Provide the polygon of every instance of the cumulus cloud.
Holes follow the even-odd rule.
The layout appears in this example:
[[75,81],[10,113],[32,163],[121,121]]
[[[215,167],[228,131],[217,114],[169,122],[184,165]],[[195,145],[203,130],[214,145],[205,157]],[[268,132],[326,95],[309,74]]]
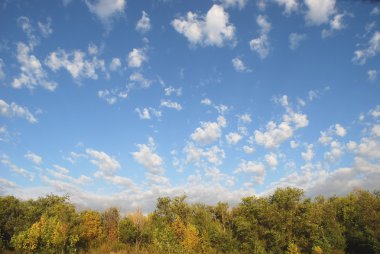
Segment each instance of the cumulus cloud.
[[173,94],[177,96],[181,96],[182,94],[182,88],[175,88],[171,86],[167,87],[165,87],[164,90],[165,96],[171,96]]
[[102,151],[98,151],[87,147],[86,152],[92,159],[90,160],[92,164],[93,164],[98,167],[98,168],[102,174],[106,175],[112,175],[121,167],[119,162],[113,157]]
[[339,137],[344,137],[347,133],[346,129],[342,126],[340,124],[336,124],[335,127],[335,131],[336,135],[341,136]]
[[256,20],[256,22],[260,29],[260,36],[256,38],[251,40],[249,43],[251,50],[256,51],[256,52],[259,56],[261,59],[265,59],[268,55],[269,54],[270,46],[268,34],[271,29],[271,24],[267,21],[265,16],[261,15],[259,15]]
[[243,160],[235,170],[234,172],[238,174],[239,173],[255,174],[254,175],[254,181],[258,184],[262,184],[264,180],[265,176],[265,166],[261,162],[249,161],[245,161]]
[[232,64],[235,70],[239,72],[248,72],[251,70],[247,68],[244,63],[239,57],[236,57],[232,59]]
[[147,120],[149,120],[154,116],[159,119],[162,115],[162,112],[153,108],[149,107],[150,108],[145,108],[139,109],[141,108],[136,108],[135,110],[138,114],[140,119]]
[[214,142],[220,138],[221,137],[222,129],[226,125],[226,121],[224,117],[220,116],[217,121],[218,122],[201,122],[201,127],[196,128],[196,129],[191,135],[191,139],[195,141],[200,144],[209,144]]
[[320,25],[329,21],[330,16],[334,14],[336,12],[335,8],[336,0],[304,0],[305,4],[308,9],[306,13],[305,18],[308,23],[312,25]]
[[278,164],[277,155],[273,153],[270,153],[265,155],[265,160],[268,166],[270,166],[272,168],[276,168]]
[[174,102],[170,100],[161,100],[160,105],[160,107],[164,107],[177,110],[177,111],[181,111],[182,110],[182,106],[178,102]]
[[380,32],[376,30],[368,43],[368,47],[363,49],[357,50],[354,53],[355,56],[353,57],[352,61],[357,64],[362,65],[366,63],[368,59],[373,57],[377,55],[380,51]]
[[154,174],[161,174],[164,172],[163,163],[163,159],[157,154],[155,152],[156,149],[154,141],[151,137],[148,144],[138,144],[137,146],[139,150],[135,152],[132,153],[133,158],[146,169],[151,173]]
[[109,89],[99,90],[98,93],[98,97],[104,100],[109,104],[111,105],[115,104],[118,100],[126,99],[128,96],[128,91],[126,90],[121,90],[118,88],[114,88],[116,89],[107,90]]
[[98,77],[97,70],[105,72],[105,61],[94,56],[90,59],[86,59],[86,53],[79,50],[74,50],[69,53],[61,49],[56,50],[58,51],[51,52],[47,58],[45,59],[45,63],[51,70],[55,72],[62,68],[69,72],[74,80],[79,80],[82,78],[89,78],[97,81]]
[[56,89],[57,85],[54,81],[49,81],[47,75],[40,62],[38,58],[32,54],[33,49],[23,43],[19,42],[17,45],[17,59],[20,65],[20,73],[18,77],[14,78],[12,83],[12,87],[17,88],[27,87],[29,89],[33,89],[38,86],[41,86],[46,89],[50,91],[54,91]]
[[128,55],[128,66],[132,68],[139,68],[142,66],[143,62],[145,62],[147,61],[147,57],[145,53],[145,49],[140,49],[134,48]]
[[347,26],[344,23],[343,19],[346,14],[344,13],[340,13],[342,14],[336,14],[333,18],[330,22],[329,21],[330,27],[329,29],[323,29],[322,32],[322,38],[326,38],[332,36],[334,32],[334,31],[338,31],[343,29]]
[[30,151],[29,151],[23,156],[26,158],[31,161],[35,164],[38,165],[42,164],[42,157]]
[[275,0],[276,3],[284,7],[285,8],[284,13],[288,15],[292,13],[293,11],[297,11],[299,7],[299,5],[298,0]]
[[5,117],[18,117],[26,119],[28,122],[33,123],[37,123],[37,119],[28,109],[28,108],[20,106],[13,102],[9,105],[8,103],[1,99],[0,100],[0,115],[1,115]]
[[206,16],[199,17],[196,13],[190,12],[187,13],[186,17],[181,17],[177,19],[174,19],[171,23],[175,30],[186,37],[191,45],[213,46],[222,47],[227,42],[233,42],[235,39],[235,26],[229,23],[229,16],[222,6],[214,4],[207,13]]
[[109,66],[109,69],[112,71],[116,71],[121,68],[121,64],[122,66],[120,59],[118,58],[113,58]]
[[84,0],[90,12],[96,15],[102,22],[106,24],[110,22],[114,17],[123,13],[126,5],[126,0],[96,0],[92,1],[88,0]]
[[186,155],[186,163],[193,163],[204,168],[207,168],[207,164],[204,163],[209,163],[215,166],[221,165],[225,157],[225,153],[224,150],[215,145],[209,148],[204,149],[204,148],[197,147],[197,146],[191,143],[189,143],[184,149],[184,151]]
[[302,41],[306,40],[307,37],[306,34],[291,33],[289,36],[289,48],[292,50],[296,50],[299,46]]
[[250,146],[245,145],[244,147],[243,145],[243,149],[244,153],[249,154],[251,154],[255,152],[255,148]]
[[373,82],[374,81],[378,78],[377,77],[378,73],[377,70],[373,69],[369,70],[367,72],[368,78],[368,80]]
[[234,132],[231,132],[227,134],[225,138],[226,138],[227,143],[233,145],[237,144],[243,137],[238,133]]
[[150,31],[151,27],[150,19],[148,14],[144,11],[142,11],[142,16],[138,22],[137,22],[136,26],[136,30],[142,33],[146,33],[146,32]]
[[0,80],[4,80],[6,76],[4,69],[5,68],[5,64],[3,60],[3,59],[0,58]]
[[129,77],[129,81],[130,79],[131,83],[129,83],[129,88],[137,87],[144,88],[144,89],[149,88],[152,82],[148,79],[143,76],[144,75],[139,72],[133,72]]
[[308,162],[312,160],[314,156],[314,152],[313,148],[314,146],[313,144],[309,144],[308,146],[307,144],[306,151],[301,153],[302,158],[306,161]]

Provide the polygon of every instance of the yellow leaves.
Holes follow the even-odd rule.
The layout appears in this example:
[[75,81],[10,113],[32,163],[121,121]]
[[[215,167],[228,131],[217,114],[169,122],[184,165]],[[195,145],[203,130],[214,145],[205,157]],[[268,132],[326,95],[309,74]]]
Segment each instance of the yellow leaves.
[[80,227],[81,233],[81,237],[82,237],[87,241],[91,241],[95,239],[100,237],[103,233],[102,226],[101,218],[100,214],[94,211],[86,211],[82,213],[81,214],[81,229]]
[[199,233],[196,227],[190,223],[184,224],[178,216],[177,216],[172,225],[173,229],[180,241],[181,246],[185,249],[186,252],[190,252],[195,250],[200,241],[199,234]]
[[322,248],[318,246],[314,246],[312,249],[312,254],[323,254],[323,252]]

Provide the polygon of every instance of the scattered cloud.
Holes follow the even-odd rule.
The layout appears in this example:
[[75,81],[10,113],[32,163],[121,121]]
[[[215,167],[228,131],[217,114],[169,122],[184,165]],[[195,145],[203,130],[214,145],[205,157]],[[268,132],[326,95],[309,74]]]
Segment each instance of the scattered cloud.
[[42,157],[30,151],[29,151],[23,156],[26,158],[31,161],[35,164],[37,165],[41,165],[42,163]]
[[102,22],[107,25],[111,22],[112,19],[119,15],[123,13],[126,5],[126,0],[93,0],[95,1],[89,0],[85,0],[85,2],[90,12],[96,15],[101,21]]
[[322,38],[326,38],[332,36],[335,30],[336,31],[342,30],[347,27],[346,26],[344,23],[343,19],[346,15],[345,13],[341,13],[335,15],[331,21],[330,19],[329,25],[330,23],[330,28],[328,29],[323,29],[321,34],[322,36]]
[[173,20],[171,24],[177,32],[185,36],[188,40],[190,44],[194,46],[198,44],[204,46],[213,46],[222,47],[227,42],[233,42],[235,39],[235,26],[229,23],[229,15],[225,11],[223,7],[219,5],[214,4],[207,13],[203,18],[203,16],[199,17],[196,13],[188,12],[186,17],[182,17]]
[[1,99],[0,100],[0,115],[4,116],[5,117],[18,117],[26,119],[29,123],[37,123],[37,119],[28,109],[28,108],[20,106],[13,102],[9,105],[8,103]]
[[20,72],[19,76],[13,79],[12,86],[13,87],[18,89],[24,86],[32,90],[37,86],[41,86],[46,89],[50,91],[54,91],[58,86],[54,81],[49,81],[47,75],[42,66],[38,58],[32,54],[33,49],[20,41],[17,45],[17,59],[20,65]]
[[352,61],[357,64],[362,65],[366,63],[368,59],[373,57],[377,55],[380,51],[380,33],[379,31],[375,31],[368,43],[368,47],[363,49],[357,50],[354,53],[355,56],[353,57]]
[[171,86],[167,87],[165,87],[164,90],[165,96],[171,96],[173,94],[177,96],[181,96],[182,94],[182,88],[175,88]]
[[160,105],[160,107],[164,107],[177,110],[177,111],[181,111],[182,110],[182,106],[178,102],[174,102],[170,100],[161,100]]
[[154,116],[159,119],[161,118],[162,114],[162,112],[153,108],[149,107],[150,108],[145,108],[139,109],[141,108],[136,108],[135,110],[138,114],[140,119],[147,120],[149,120]]
[[232,64],[235,70],[239,72],[250,72],[251,70],[246,67],[244,63],[239,57],[236,57],[232,59]]
[[164,172],[163,165],[163,159],[157,154],[155,152],[156,149],[154,141],[151,137],[149,140],[148,144],[138,144],[137,146],[139,150],[135,152],[132,153],[133,158],[146,169],[151,173],[154,174],[161,174]]
[[336,11],[335,7],[336,1],[337,0],[305,0],[304,2],[308,10],[307,11],[305,17],[306,21],[311,25],[320,25],[328,22],[331,15],[333,15]]
[[225,137],[228,144],[233,145],[237,144],[243,137],[238,133],[234,132],[230,132],[230,133],[225,136],[227,137]]
[[368,79],[368,80],[374,82],[372,81],[376,81],[378,73],[377,70],[373,69],[371,69],[367,71]]
[[111,105],[115,104],[118,100],[126,99],[128,96],[128,91],[126,90],[120,90],[119,88],[115,88],[115,89],[108,90],[108,89],[98,91],[98,97],[104,100],[109,104]]
[[151,30],[151,26],[150,19],[149,15],[144,11],[142,11],[142,16],[138,22],[137,22],[136,26],[136,30],[142,33],[145,33]]
[[31,181],[33,181],[35,177],[34,174],[24,169],[17,166],[11,162],[8,156],[3,154],[3,155],[0,156],[0,161],[3,165],[8,167],[11,171],[26,178]]
[[254,174],[254,181],[258,184],[262,184],[264,180],[265,176],[265,166],[261,162],[249,161],[245,161],[243,160],[235,170],[234,172],[237,174],[241,173]]
[[261,59],[265,59],[269,54],[270,46],[268,34],[271,29],[271,24],[267,21],[265,16],[261,15],[259,15],[256,20],[256,22],[260,28],[260,36],[256,38],[251,40],[249,43],[251,50],[256,51],[257,53]]
[[129,83],[129,88],[133,88],[137,86],[138,87],[145,89],[149,88],[152,82],[150,81],[152,80],[147,79],[139,72],[133,72],[129,77],[129,81],[130,79],[131,83]]
[[289,36],[289,48],[292,50],[296,50],[300,45],[302,41],[306,40],[307,37],[306,34],[291,33]]
[[278,164],[277,155],[273,153],[270,153],[265,155],[265,160],[268,166],[272,168],[276,168]]
[[147,61],[147,57],[145,53],[145,49],[140,49],[134,48],[128,55],[128,66],[132,68],[139,68],[142,66],[143,62],[145,62]]
[[284,13],[287,15],[291,14],[293,12],[297,11],[299,7],[299,5],[298,0],[274,0],[276,3],[284,7],[285,8]]
[[224,117],[223,116],[219,116],[217,122],[201,122],[201,127],[196,128],[196,129],[191,135],[191,139],[200,144],[209,144],[214,142],[220,138],[222,133],[222,128],[226,126],[226,121]]
[[91,163],[98,167],[99,171],[105,175],[112,175],[121,167],[119,162],[113,157],[102,151],[95,150],[87,147],[86,152],[91,158]]
[[219,2],[226,8],[234,7],[238,7],[239,9],[243,9],[245,6],[247,2],[247,0],[217,0],[215,1]]
[[308,144],[306,147],[306,151],[301,153],[302,158],[307,162],[311,161],[313,159],[314,155],[314,151],[313,149],[314,145],[312,144]]
[[53,32],[52,25],[52,20],[49,16],[46,20],[46,23],[38,22],[38,27],[41,33],[44,38],[48,38]]

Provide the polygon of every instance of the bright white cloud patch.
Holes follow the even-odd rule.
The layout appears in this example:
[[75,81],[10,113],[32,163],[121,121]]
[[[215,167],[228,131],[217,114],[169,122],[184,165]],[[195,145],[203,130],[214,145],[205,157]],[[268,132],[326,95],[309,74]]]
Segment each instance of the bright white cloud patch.
[[334,31],[338,31],[343,29],[346,28],[346,25],[345,25],[343,20],[344,16],[347,16],[343,13],[339,14],[336,14],[332,20],[330,20],[330,29],[323,29],[322,32],[322,38],[326,38],[333,35]]
[[42,164],[42,157],[30,151],[29,151],[23,156],[26,158],[31,161],[35,164],[38,165]]
[[56,50],[58,51],[51,52],[45,60],[45,64],[53,71],[55,72],[62,68],[69,72],[73,79],[78,80],[85,78],[89,78],[94,80],[98,80],[98,75],[97,71],[99,70],[103,72],[105,71],[105,61],[94,56],[90,59],[86,59],[86,53],[79,50],[74,50],[69,53],[61,49]]
[[138,22],[137,22],[136,26],[136,30],[142,33],[146,33],[147,32],[151,29],[151,25],[149,15],[144,11],[142,11],[142,16]]
[[260,29],[260,36],[256,38],[251,40],[249,43],[251,50],[256,51],[259,56],[261,59],[265,59],[268,55],[269,54],[270,46],[268,34],[271,29],[271,24],[267,21],[265,16],[261,15],[259,15],[256,20],[256,22]]
[[288,15],[295,11],[297,11],[299,6],[298,0],[274,0],[276,3],[284,7],[285,8],[284,13]]
[[111,21],[112,18],[119,14],[122,14],[126,5],[126,0],[95,0],[93,1],[89,0],[85,0],[85,2],[89,10],[97,16],[101,21],[106,23]]
[[222,133],[222,128],[226,126],[226,121],[224,117],[220,116],[217,122],[203,122],[201,123],[201,127],[196,128],[196,129],[191,135],[191,139],[195,141],[200,144],[209,144],[214,142],[220,138]]
[[91,156],[92,159],[90,160],[92,164],[96,165],[99,169],[104,175],[112,175],[121,167],[119,162],[113,157],[102,151],[98,151],[93,149],[87,148],[86,153]]
[[147,60],[146,54],[144,49],[138,49],[134,48],[128,55],[128,66],[132,68],[138,68],[142,66],[143,62],[146,62]]
[[310,145],[307,145],[306,151],[301,153],[302,158],[306,161],[308,162],[312,160],[314,156],[313,144],[308,144]]
[[236,57],[232,59],[232,64],[235,70],[239,72],[242,72],[249,71],[242,60],[238,57]]
[[188,12],[186,17],[181,17],[172,21],[172,25],[177,32],[185,36],[188,40],[191,45],[195,45],[199,44],[205,46],[213,46],[222,47],[226,42],[230,42],[234,41],[235,37],[235,27],[229,23],[229,15],[225,12],[223,7],[219,5],[214,4],[204,17],[199,17],[196,13]]
[[273,153],[270,153],[265,155],[265,160],[268,166],[270,166],[272,168],[276,168],[278,164],[277,155]]
[[264,180],[265,176],[265,167],[263,163],[252,161],[242,161],[238,167],[236,168],[234,172],[237,173],[241,173],[254,174],[254,178],[253,176],[254,181],[258,184],[262,184]]
[[141,108],[136,108],[135,110],[138,114],[140,119],[147,120],[149,120],[154,116],[159,119],[162,115],[162,112],[153,108],[149,107],[150,108],[145,108],[139,109]]
[[18,117],[26,119],[28,122],[33,123],[37,123],[37,118],[25,107],[23,107],[13,102],[9,105],[8,103],[1,99],[0,100],[0,115],[7,117]]
[[132,153],[133,158],[151,173],[154,174],[161,174],[164,172],[163,165],[163,160],[159,155],[155,153],[155,145],[153,139],[150,138],[148,144],[138,144],[137,146],[139,150],[135,152]]
[[331,15],[335,13],[335,8],[336,0],[305,0],[304,2],[308,9],[306,13],[306,14],[305,18],[308,23],[312,25],[320,25],[328,22]]
[[164,107],[174,109],[178,111],[181,111],[182,110],[182,106],[178,102],[174,102],[169,100],[161,100],[160,105],[162,107]]
[[362,65],[366,63],[368,59],[373,57],[377,55],[380,51],[380,32],[376,30],[368,43],[368,47],[360,50],[356,50],[354,53],[355,56],[354,57],[352,60],[354,63]]
[[12,87],[17,88],[27,87],[29,89],[33,89],[40,86],[48,90],[53,91],[56,89],[57,85],[54,81],[49,81],[46,73],[42,66],[40,61],[36,56],[32,54],[33,49],[21,42],[17,44],[17,59],[20,65],[20,73],[18,77],[14,78],[12,83]]
[[336,124],[335,127],[335,131],[336,135],[341,136],[339,137],[344,137],[347,133],[346,129],[342,126],[340,124]]
[[243,137],[238,133],[234,132],[232,132],[226,135],[226,140],[228,144],[230,144],[234,145],[238,143]]
[[113,58],[109,66],[109,69],[112,71],[116,71],[121,68],[121,64],[122,66],[120,59],[118,58]]
[[150,87],[151,83],[151,81],[143,76],[140,72],[134,72],[129,76],[129,80],[133,83],[130,83],[130,86],[133,87],[138,87],[143,88],[145,89]]
[[238,7],[240,9],[244,8],[247,2],[247,0],[216,0],[221,3],[222,3],[223,6],[227,8],[234,7]]
[[302,41],[306,40],[307,37],[306,34],[291,33],[289,36],[289,48],[292,50],[296,50],[300,45]]

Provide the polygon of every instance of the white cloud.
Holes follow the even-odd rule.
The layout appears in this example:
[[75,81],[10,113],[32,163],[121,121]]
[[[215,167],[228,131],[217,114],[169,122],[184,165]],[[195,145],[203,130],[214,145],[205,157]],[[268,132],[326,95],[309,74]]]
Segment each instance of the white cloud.
[[8,103],[1,99],[0,100],[0,115],[7,117],[18,117],[26,119],[28,122],[33,123],[37,123],[37,118],[25,107],[20,106],[13,102],[9,105]]
[[336,31],[344,29],[346,26],[343,21],[343,17],[347,15],[343,13],[339,14],[336,14],[332,20],[330,20],[330,29],[323,29],[322,32],[322,38],[326,38],[330,36]]
[[254,179],[256,183],[261,184],[263,183],[265,176],[265,166],[261,162],[249,161],[242,161],[239,165],[235,170],[234,172],[237,173],[242,173],[255,174]]
[[343,153],[343,148],[340,143],[336,141],[332,141],[330,144],[330,151],[326,152],[324,156],[325,160],[331,163],[335,163],[336,162],[342,157]]
[[9,160],[8,156],[3,154],[3,155],[0,156],[0,162],[4,165],[8,167],[11,171],[28,179],[31,181],[33,181],[35,177],[34,174],[24,169],[19,167],[14,164]]
[[17,88],[21,88],[24,86],[29,89],[33,89],[37,86],[41,86],[46,89],[52,91],[56,89],[57,85],[56,83],[48,80],[47,75],[42,66],[40,61],[35,56],[31,54],[33,49],[21,42],[17,44],[17,59],[20,65],[21,72],[19,76],[12,81],[12,87]]
[[96,165],[99,169],[104,175],[112,175],[121,167],[119,162],[114,158],[102,151],[98,151],[93,149],[87,148],[86,153],[91,156],[92,159],[90,160],[92,164]]
[[278,125],[272,121],[268,123],[266,127],[266,131],[262,132],[262,131],[255,130],[254,135],[255,140],[257,144],[261,145],[267,148],[274,148],[279,147],[281,143],[290,138],[293,136],[293,130],[289,124],[290,123],[284,122],[283,122]]
[[377,78],[378,73],[377,70],[373,69],[369,70],[368,70],[367,74],[368,76],[368,80],[371,81],[375,81]]
[[111,71],[115,71],[119,69],[121,66],[121,62],[119,58],[113,58],[109,66],[109,68]]
[[207,149],[200,148],[191,143],[189,143],[184,149],[184,151],[186,155],[186,163],[193,163],[197,166],[201,166],[203,168],[208,168],[208,163],[212,164],[213,166],[217,166],[222,164],[224,158],[225,158],[225,151],[217,146],[213,146]]
[[251,154],[255,152],[255,148],[253,147],[252,147],[246,145],[242,147],[244,148],[243,149],[244,153],[249,154]]
[[46,20],[46,23],[38,22],[38,27],[43,37],[48,38],[53,32],[53,30],[51,26],[52,22],[51,18],[49,16]]
[[199,17],[196,13],[188,12],[186,17],[181,17],[177,19],[174,19],[171,23],[175,30],[186,37],[191,45],[195,45],[199,44],[203,46],[215,46],[220,47],[224,46],[225,42],[233,42],[235,39],[235,27],[229,23],[229,15],[224,10],[222,6],[214,4],[207,13],[205,17]]
[[232,59],[232,64],[235,70],[239,72],[246,72],[250,71],[245,65],[243,61],[238,57],[236,57]]
[[346,129],[339,124],[336,124],[335,127],[335,131],[336,135],[341,136],[339,137],[344,137],[347,133]]
[[152,116],[152,115],[159,119],[162,115],[162,112],[150,107],[148,108],[142,108],[144,109],[136,108],[135,110],[138,114],[140,119],[146,120],[150,120]]
[[17,19],[18,26],[19,25],[23,31],[27,36],[29,41],[29,46],[31,50],[32,51],[35,46],[39,43],[39,38],[34,35],[34,29],[31,24],[29,18],[24,16],[22,16]]
[[301,153],[302,158],[306,161],[308,162],[312,160],[314,156],[313,145],[314,144],[310,144],[306,146],[308,147],[307,148],[306,151]]
[[271,29],[271,24],[267,21],[265,16],[261,15],[259,15],[256,20],[256,22],[260,28],[260,36],[256,38],[251,40],[249,43],[251,50],[252,50],[256,51],[261,59],[265,59],[268,56],[270,47],[269,39],[268,34]]
[[99,18],[102,22],[107,23],[114,17],[119,14],[122,14],[126,5],[126,0],[94,0],[96,1],[85,0],[85,2],[89,10]]
[[380,105],[377,105],[375,108],[370,110],[369,113],[373,118],[377,118],[380,117]]
[[270,153],[265,155],[265,160],[269,167],[270,166],[272,168],[276,168],[278,164],[277,155],[273,153]]
[[218,121],[216,122],[201,122],[201,127],[196,128],[196,129],[191,135],[191,139],[195,141],[200,144],[209,144],[214,142],[221,137],[222,129],[226,124],[226,120],[222,117],[218,117]]
[[249,114],[242,114],[244,115],[239,115],[238,117],[239,121],[243,122],[244,123],[248,123],[252,122],[251,115]]
[[299,6],[298,0],[275,0],[278,4],[284,6],[284,9],[285,7],[284,13],[288,15],[292,13],[293,11],[297,11]]
[[146,33],[146,32],[150,31],[151,27],[150,19],[148,14],[144,11],[142,11],[142,15],[141,19],[137,22],[136,26],[136,30],[142,33]]
[[368,47],[360,50],[356,50],[354,53],[355,56],[353,57],[352,61],[357,64],[361,65],[365,64],[368,59],[373,57],[377,55],[380,51],[380,32],[376,30],[368,43]]
[[299,143],[293,140],[291,140],[290,143],[290,147],[293,149],[297,148],[299,145]]
[[53,166],[59,173],[64,174],[68,174],[69,172],[70,171],[66,168],[56,164],[53,165]]
[[45,63],[51,70],[55,72],[61,68],[65,69],[69,72],[73,79],[77,80],[83,78],[90,78],[97,81],[98,77],[97,70],[105,71],[105,61],[94,56],[90,59],[86,59],[86,54],[79,50],[74,50],[68,53],[65,50],[59,49],[57,51],[51,52],[47,58],[45,59]]
[[165,87],[164,90],[165,95],[168,96],[172,96],[170,95],[175,94],[177,96],[181,96],[182,94],[182,88],[175,88],[171,86],[167,87]]
[[128,66],[132,68],[138,68],[142,66],[143,62],[146,62],[147,60],[146,54],[144,49],[140,49],[134,48],[128,55]]
[[108,104],[112,105],[114,104],[119,100],[126,99],[128,96],[128,91],[126,90],[120,90],[117,88],[115,89],[108,90],[108,89],[98,91],[98,97],[105,100]]
[[92,43],[91,42],[88,46],[88,51],[89,55],[97,55],[99,53],[99,49],[98,49],[97,45],[96,45]]
[[154,142],[152,138],[150,138],[148,144],[139,144],[136,146],[140,149],[136,152],[133,152],[132,155],[135,160],[150,172],[154,174],[161,174],[164,172],[163,165],[163,160],[159,155],[155,153],[155,146]]
[[26,158],[31,161],[35,164],[38,165],[42,164],[42,157],[30,151],[29,151],[23,156]]
[[375,136],[380,137],[380,124],[377,124],[373,126],[371,130],[371,133]]
[[151,83],[151,81],[147,79],[139,72],[135,72],[130,75],[129,80],[133,82],[129,85],[133,87],[137,84],[140,87],[145,89],[150,87]]
[[304,1],[308,9],[306,13],[306,14],[305,18],[308,23],[312,25],[320,25],[329,21],[330,16],[335,13],[335,6],[336,0],[306,0]]
[[231,132],[225,136],[226,139],[228,144],[234,145],[238,143],[243,137],[238,133],[234,132]]
[[212,101],[210,99],[206,98],[201,100],[201,104],[209,106],[212,105]]
[[181,111],[182,109],[181,103],[180,105],[179,103],[168,100],[161,100],[160,105],[160,107],[164,107],[174,109],[178,111]]
[[289,48],[292,50],[296,50],[299,46],[302,41],[306,40],[307,37],[306,34],[291,33],[289,36]]
[[221,3],[222,3],[222,5],[226,8],[234,7],[238,7],[240,9],[244,8],[247,2],[247,0],[216,0]]

